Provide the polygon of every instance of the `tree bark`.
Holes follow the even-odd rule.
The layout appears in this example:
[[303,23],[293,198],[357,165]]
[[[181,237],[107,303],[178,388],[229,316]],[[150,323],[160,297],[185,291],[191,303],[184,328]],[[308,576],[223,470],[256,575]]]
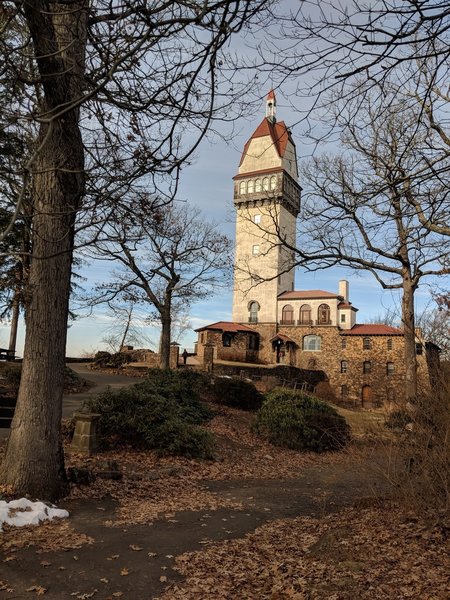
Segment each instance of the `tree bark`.
[[171,305],[166,302],[160,314],[161,318],[161,337],[160,360],[160,367],[163,369],[170,369],[170,352],[171,330]]
[[416,402],[417,394],[417,373],[416,356],[415,333],[414,296],[414,286],[409,272],[407,268],[402,268],[403,285],[402,304],[402,321],[404,333],[405,380],[405,391],[406,401],[413,404]]
[[73,242],[74,221],[84,190],[84,151],[79,125],[79,109],[74,107],[59,115],[60,109],[78,98],[81,92],[86,34],[85,2],[73,3],[68,11],[66,6],[30,0],[24,4],[24,13],[33,40],[35,54],[42,81],[44,96],[41,113],[47,118],[41,122],[37,145],[41,148],[33,168],[32,200],[33,204],[32,258],[27,288],[26,329],[23,369],[16,410],[1,472],[1,482],[14,488],[15,493],[53,500],[65,491],[64,459],[60,434],[66,338]]
[[18,324],[20,312],[20,293],[16,288],[12,302],[11,321],[10,333],[9,344],[8,349],[15,354],[17,342],[17,338]]

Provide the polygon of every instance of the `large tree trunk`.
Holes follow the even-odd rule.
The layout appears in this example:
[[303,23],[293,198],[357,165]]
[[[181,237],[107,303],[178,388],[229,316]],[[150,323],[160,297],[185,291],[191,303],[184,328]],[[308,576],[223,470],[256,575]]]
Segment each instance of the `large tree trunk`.
[[65,489],[64,461],[60,436],[65,352],[72,258],[74,221],[84,189],[84,164],[83,147],[79,126],[79,110],[75,107],[58,116],[61,107],[79,97],[81,91],[86,33],[84,2],[71,4],[69,11],[66,6],[36,0],[29,0],[24,6],[24,13],[33,40],[36,58],[43,83],[44,98],[40,113],[53,118],[41,124],[37,144],[41,148],[34,166],[33,179],[33,209],[32,258],[27,289],[26,333],[22,376],[17,405],[1,473],[1,482],[12,487],[16,493],[55,500]]
[[171,309],[170,305],[165,305],[161,313],[161,333],[160,356],[160,367],[164,369],[170,369],[170,352],[171,330]]
[[415,333],[414,296],[414,286],[408,269],[404,268],[402,273],[403,279],[402,310],[402,321],[404,333],[404,347],[405,369],[405,390],[406,402],[415,403],[417,396],[417,371],[416,356]]

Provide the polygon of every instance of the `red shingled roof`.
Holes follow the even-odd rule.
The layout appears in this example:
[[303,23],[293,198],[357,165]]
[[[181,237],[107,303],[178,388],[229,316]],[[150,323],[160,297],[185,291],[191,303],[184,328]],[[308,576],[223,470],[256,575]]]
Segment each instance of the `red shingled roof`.
[[257,333],[251,328],[241,324],[233,322],[227,322],[221,321],[197,329],[194,331],[199,332],[205,330],[215,330],[219,331],[232,333],[243,332],[248,332]]
[[277,122],[273,123],[265,117],[245,145],[240,162],[241,165],[247,153],[251,140],[260,137],[270,136],[279,156],[282,158],[284,156],[286,149],[288,140],[295,146],[290,133],[284,121]]
[[277,297],[280,299],[309,299],[332,298],[337,298],[342,297],[337,294],[321,290],[306,290],[304,291],[288,291],[284,292]]
[[355,308],[351,303],[341,302],[337,305],[339,309],[343,309],[348,308],[354,311],[358,311],[360,309]]
[[358,324],[353,326],[351,330],[341,332],[341,335],[403,335],[403,331],[398,328],[392,327],[387,325],[379,324]]

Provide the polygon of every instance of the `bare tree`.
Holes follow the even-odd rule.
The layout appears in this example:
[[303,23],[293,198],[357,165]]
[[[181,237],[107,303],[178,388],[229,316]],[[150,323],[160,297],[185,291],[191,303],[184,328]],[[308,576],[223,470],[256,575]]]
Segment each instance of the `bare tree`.
[[[32,213],[32,258],[26,290],[26,334],[22,377],[15,414],[1,472],[1,482],[24,494],[55,499],[66,487],[60,432],[63,375],[72,257],[76,221],[81,228],[109,219],[126,193],[145,189],[162,203],[173,194],[181,167],[190,158],[213,121],[218,104],[228,104],[225,118],[232,118],[232,108],[239,107],[230,93],[229,76],[220,78],[220,62],[228,61],[222,50],[230,38],[246,24],[263,19],[266,1],[215,0],[211,2],[121,2],[74,0],[29,0],[2,3],[2,21],[23,34],[0,36],[3,61],[0,73],[0,90],[13,82],[24,89],[24,102],[17,104],[14,98],[0,97],[11,127],[21,128],[25,121],[36,123],[37,133],[32,151],[24,157],[19,169],[24,182],[16,197],[14,216],[21,212],[26,191],[31,187]],[[23,57],[31,57],[34,69],[22,70]],[[12,220],[4,232],[5,236],[14,225]]]
[[97,258],[112,261],[122,267],[113,271],[111,280],[98,286],[90,303],[95,304],[112,301],[126,294],[133,302],[143,304],[157,311],[161,325],[161,338],[160,351],[162,368],[169,368],[169,358],[173,315],[186,311],[194,301],[205,298],[227,284],[231,265],[230,259],[231,245],[227,237],[219,233],[215,224],[205,223],[196,209],[172,206],[150,212],[138,211],[137,215],[129,210],[124,210],[116,223],[109,223],[108,239],[97,243],[90,252]]
[[107,313],[111,320],[110,324],[105,329],[102,340],[112,352],[117,353],[126,345],[143,345],[141,344],[154,345],[144,332],[146,321],[145,317],[139,313],[133,298],[126,298],[124,304],[120,304],[108,303],[109,312]]
[[[427,144],[428,132],[419,134],[415,128],[416,114],[409,112],[403,112],[401,102],[386,94],[382,100],[366,98],[364,105],[360,103],[358,112],[353,111],[351,103],[339,113],[338,120],[343,125],[342,146],[347,151],[345,155],[316,157],[303,170],[304,181],[308,186],[303,214],[304,225],[299,248],[309,248],[308,253],[300,252],[301,261],[307,260],[307,268],[330,266],[337,263],[372,273],[384,289],[402,289],[401,319],[405,338],[406,396],[411,401],[416,398],[417,390],[415,347],[414,293],[425,276],[445,274],[450,242],[422,225],[409,201],[411,190],[407,184],[408,178],[421,168],[423,160],[422,149]],[[442,196],[447,197],[447,188],[439,181],[429,181],[414,191],[419,202],[440,203]]]

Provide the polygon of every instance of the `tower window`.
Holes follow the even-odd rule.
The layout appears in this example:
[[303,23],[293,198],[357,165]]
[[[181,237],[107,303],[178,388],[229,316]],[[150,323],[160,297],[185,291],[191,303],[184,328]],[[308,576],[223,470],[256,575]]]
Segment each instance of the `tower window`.
[[341,323],[345,323],[346,321],[346,316],[345,314],[341,314],[341,315],[340,319]]
[[255,301],[251,302],[250,302],[248,307],[249,309],[249,323],[257,323],[258,321],[258,312],[260,308],[259,304]]
[[261,181],[260,179],[256,179],[255,184],[255,192],[261,192]]
[[254,180],[249,180],[248,183],[247,188],[247,192],[250,194],[254,192]]
[[345,361],[341,361],[341,365],[340,370],[341,373],[347,373],[348,369],[348,362],[344,360]]
[[241,194],[245,194],[246,192],[246,183],[245,181],[241,181],[239,185],[239,193]]
[[363,374],[369,374],[371,371],[371,361],[364,361],[363,364]]
[[284,324],[290,325],[294,324],[294,314],[293,307],[290,305],[285,305],[282,309],[282,319],[281,323]]
[[277,186],[277,180],[276,176],[272,176],[270,179],[270,188],[271,190],[275,190]]
[[392,350],[393,348],[393,342],[392,338],[388,338],[387,343],[387,348],[388,350]]
[[260,254],[260,246],[258,245],[253,245],[252,248],[252,253],[253,255],[257,255]]
[[261,215],[259,214],[255,214],[253,217],[253,222],[256,224],[260,224],[261,220]]
[[267,177],[263,178],[263,189],[264,191],[268,191],[269,189],[269,179],[270,178]]
[[394,363],[392,362],[387,362],[386,365],[386,372],[387,376],[391,376],[394,372]]
[[347,339],[344,337],[342,337],[341,340],[341,349],[346,349],[347,347]]
[[303,338],[303,350],[306,351],[320,351],[321,349],[321,338],[320,336],[312,335],[308,335]]
[[331,324],[330,317],[330,309],[329,305],[325,304],[321,304],[318,309],[318,324],[321,325]]

